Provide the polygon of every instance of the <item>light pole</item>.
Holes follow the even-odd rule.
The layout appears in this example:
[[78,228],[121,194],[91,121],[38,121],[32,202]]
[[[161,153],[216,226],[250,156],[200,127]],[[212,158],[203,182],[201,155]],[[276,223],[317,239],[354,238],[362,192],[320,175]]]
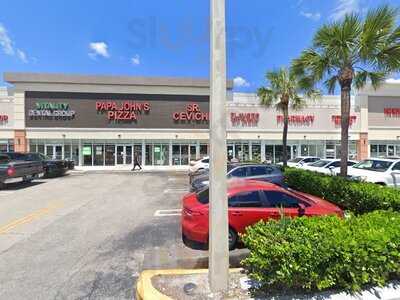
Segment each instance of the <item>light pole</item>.
[[229,264],[228,233],[228,212],[227,189],[226,177],[227,165],[226,126],[226,86],[227,82],[226,77],[226,44],[225,21],[225,0],[211,0],[211,13],[210,17],[211,27],[211,52],[210,99],[210,184],[209,225],[210,230],[209,241],[209,279],[210,287],[212,292],[222,292],[227,290],[228,286]]

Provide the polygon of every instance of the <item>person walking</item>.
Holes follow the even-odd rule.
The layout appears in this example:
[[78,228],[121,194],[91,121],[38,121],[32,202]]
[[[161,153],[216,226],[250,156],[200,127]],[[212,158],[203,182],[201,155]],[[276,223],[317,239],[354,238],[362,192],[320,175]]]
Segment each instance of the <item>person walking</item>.
[[140,164],[140,159],[139,154],[137,151],[134,156],[134,165],[132,169],[132,171],[135,171],[137,165],[139,168],[139,170],[142,170],[142,168]]

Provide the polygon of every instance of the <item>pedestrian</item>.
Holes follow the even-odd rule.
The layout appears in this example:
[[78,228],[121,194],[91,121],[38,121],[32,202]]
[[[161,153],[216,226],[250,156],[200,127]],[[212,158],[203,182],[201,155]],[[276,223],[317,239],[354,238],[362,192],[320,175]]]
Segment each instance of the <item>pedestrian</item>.
[[136,166],[138,166],[140,171],[141,169],[142,171],[142,168],[140,164],[140,159],[139,154],[137,151],[134,156],[134,165],[132,169],[133,172],[136,168]]

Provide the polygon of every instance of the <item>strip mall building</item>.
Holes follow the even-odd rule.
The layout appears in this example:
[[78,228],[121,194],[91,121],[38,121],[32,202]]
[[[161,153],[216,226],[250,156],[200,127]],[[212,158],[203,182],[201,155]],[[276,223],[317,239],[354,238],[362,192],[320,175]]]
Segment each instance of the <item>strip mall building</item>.
[[[0,88],[0,151],[36,151],[55,158],[75,159],[76,165],[90,167],[131,165],[136,154],[145,166],[185,166],[193,159],[207,155],[209,135],[209,80],[182,78],[157,78],[18,73],[4,73],[4,80],[11,86]],[[368,87],[352,98],[352,104],[349,154],[350,158],[359,160],[368,157],[400,157],[400,84],[387,84],[375,91]],[[242,160],[270,160],[277,163],[281,160],[283,149],[281,143],[283,117],[277,111],[261,106],[255,94],[232,93],[232,83],[228,81],[227,125],[228,155]],[[311,103],[301,111],[291,112],[288,142],[288,146],[291,157],[302,155],[315,155],[327,158],[337,158],[340,154],[340,96],[324,96],[320,101]]]

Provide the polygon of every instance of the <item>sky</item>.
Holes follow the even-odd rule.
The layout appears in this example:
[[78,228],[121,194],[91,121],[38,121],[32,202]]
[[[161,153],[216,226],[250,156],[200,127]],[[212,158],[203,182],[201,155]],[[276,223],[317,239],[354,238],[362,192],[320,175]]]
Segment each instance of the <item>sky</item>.
[[[1,0],[0,23],[0,75],[6,71],[19,72],[35,72],[109,75],[191,77],[209,77],[209,1],[205,0],[84,0],[55,1],[51,0]],[[385,3],[400,7],[400,0],[385,1],[373,0],[226,0],[227,38],[227,71],[229,79],[234,80],[235,91],[244,92],[253,92],[265,83],[265,75],[267,71],[290,65],[291,60],[297,57],[303,49],[310,46],[313,35],[322,24],[341,19],[345,13],[358,12],[363,15],[369,9]],[[0,86],[7,85],[0,76]]]

